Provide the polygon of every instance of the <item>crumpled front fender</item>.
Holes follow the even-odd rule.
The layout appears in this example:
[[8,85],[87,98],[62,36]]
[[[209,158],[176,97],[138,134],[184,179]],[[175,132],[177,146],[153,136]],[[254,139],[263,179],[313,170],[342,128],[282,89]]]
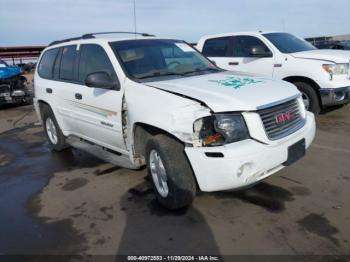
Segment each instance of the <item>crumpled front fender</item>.
[[171,133],[177,137],[184,142],[192,144],[197,142],[198,138],[194,132],[193,125],[196,120],[210,115],[210,109],[197,103],[179,109],[171,114],[172,120],[172,128]]

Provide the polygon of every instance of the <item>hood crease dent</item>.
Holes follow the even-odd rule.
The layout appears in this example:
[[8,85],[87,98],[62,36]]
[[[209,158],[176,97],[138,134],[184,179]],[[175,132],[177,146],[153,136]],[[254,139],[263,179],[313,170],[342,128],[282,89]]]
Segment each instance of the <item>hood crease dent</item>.
[[214,112],[252,111],[255,111],[271,104],[276,104],[276,101],[283,101],[291,99],[299,95],[299,92],[295,86],[284,81],[261,78],[235,74],[230,72],[217,73],[195,76],[173,79],[165,81],[155,81],[144,83],[148,86],[155,88],[196,101],[206,106]]
[[159,88],[159,87],[148,84],[145,84],[148,86],[159,90],[173,94],[184,98],[192,100],[199,103],[200,104],[206,107],[212,111],[213,111],[209,106],[205,104],[206,103],[198,99],[191,97],[188,96],[177,92],[168,90],[161,88]]

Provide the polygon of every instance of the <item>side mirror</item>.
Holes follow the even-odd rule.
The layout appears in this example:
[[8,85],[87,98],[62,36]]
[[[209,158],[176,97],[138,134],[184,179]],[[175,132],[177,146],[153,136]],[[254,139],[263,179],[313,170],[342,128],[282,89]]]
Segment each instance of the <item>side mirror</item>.
[[272,57],[272,53],[270,51],[266,51],[264,47],[262,46],[254,46],[251,48],[250,55],[252,57],[261,57],[259,58],[268,57]]
[[216,62],[212,60],[208,60],[214,65],[217,66]]
[[111,76],[106,72],[100,71],[102,72],[95,72],[88,74],[85,80],[85,82],[86,86],[91,87],[99,88],[110,89],[120,90],[119,80],[113,80]]

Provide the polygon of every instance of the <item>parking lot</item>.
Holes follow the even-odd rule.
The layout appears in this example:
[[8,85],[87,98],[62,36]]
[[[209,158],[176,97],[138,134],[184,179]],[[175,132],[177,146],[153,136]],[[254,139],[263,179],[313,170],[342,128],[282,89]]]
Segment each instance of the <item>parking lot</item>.
[[0,113],[0,254],[187,254],[215,254],[219,255],[242,254],[322,254],[337,255],[350,253],[350,204],[349,197],[350,173],[350,105],[330,111],[317,117],[317,136],[305,158],[252,188],[236,192],[199,193],[192,207],[186,210],[169,212],[157,204],[147,181],[146,170],[134,171],[123,169],[101,161],[85,153],[72,149],[59,153],[49,151],[43,131],[31,106],[1,108]]

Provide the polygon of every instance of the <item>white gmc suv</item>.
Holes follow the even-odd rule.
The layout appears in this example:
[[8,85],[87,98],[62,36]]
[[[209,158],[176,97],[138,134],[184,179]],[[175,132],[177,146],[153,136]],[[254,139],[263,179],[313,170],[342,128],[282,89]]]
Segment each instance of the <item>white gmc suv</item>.
[[96,37],[97,34],[87,34],[82,37],[55,42],[45,49],[40,58],[35,75],[35,108],[43,123],[48,140],[54,150],[62,150],[69,145],[84,150],[122,167],[134,169],[147,165],[157,198],[162,204],[171,209],[183,207],[191,203],[198,187],[204,191],[235,189],[256,183],[303,157],[315,134],[314,114],[306,111],[299,91],[290,83],[240,75],[219,69],[197,51],[183,41],[153,37],[146,34],[116,37]]
[[333,105],[345,104],[350,102],[350,73],[349,69],[350,51],[336,50],[319,50],[304,40],[288,33],[274,32],[244,32],[242,33],[233,33],[205,36],[200,39],[196,47],[200,51],[211,60],[215,62],[220,68],[237,72],[287,81],[296,85],[301,92],[303,96],[304,103],[307,109],[317,114],[321,108]]

